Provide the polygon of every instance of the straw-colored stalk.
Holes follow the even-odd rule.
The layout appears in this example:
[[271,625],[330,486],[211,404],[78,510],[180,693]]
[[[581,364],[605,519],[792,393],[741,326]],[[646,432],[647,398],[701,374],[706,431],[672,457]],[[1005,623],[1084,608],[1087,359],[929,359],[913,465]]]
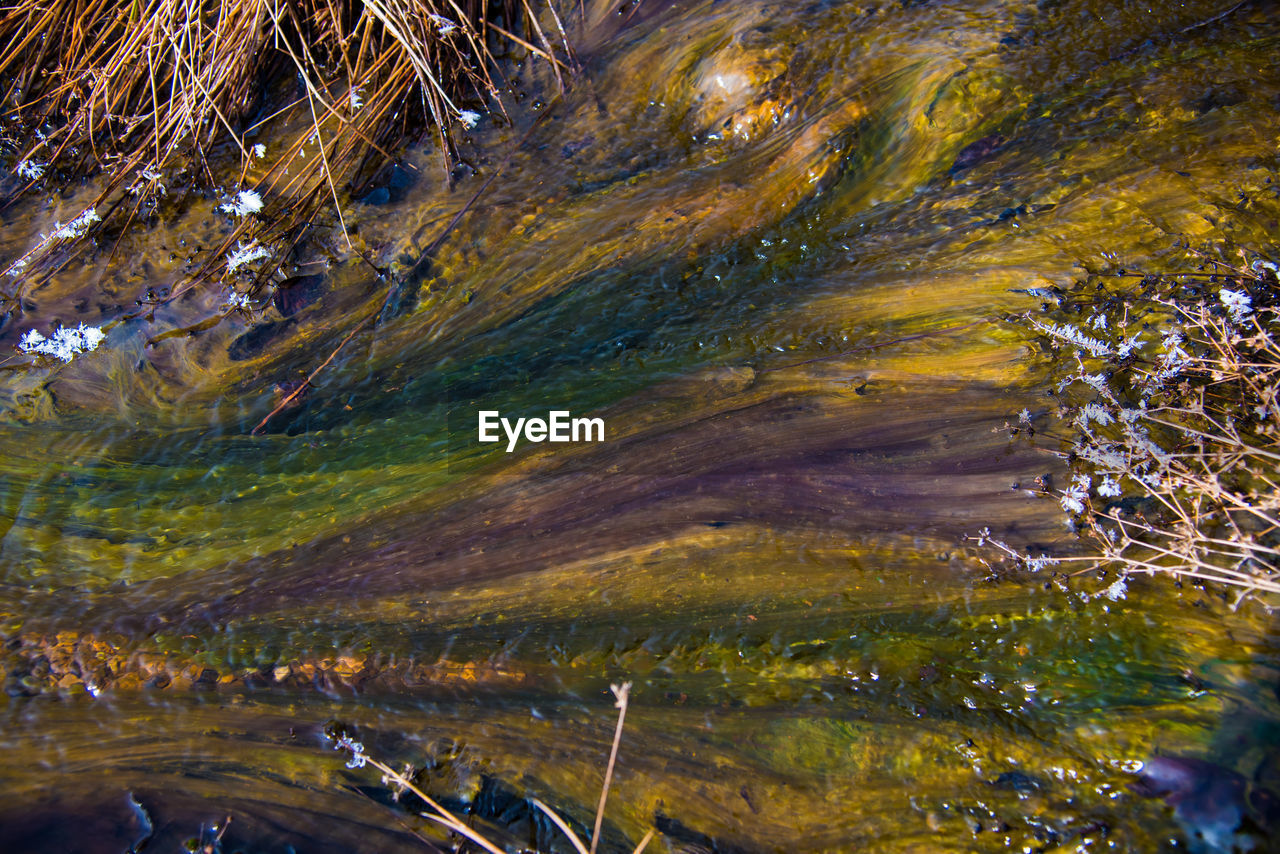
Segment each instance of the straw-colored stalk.
[[[346,750],[352,755],[347,767],[358,768],[369,765],[381,772],[383,783],[392,786],[397,799],[405,792],[412,792],[429,808],[421,816],[446,828],[492,854],[504,854],[503,849],[434,799],[413,782],[413,770],[408,766],[404,772],[397,772],[389,765],[369,755],[362,744],[345,734],[335,734],[336,741],[335,748]],[[611,686],[619,712],[589,847],[564,819],[555,810],[534,797],[529,801],[547,816],[567,838],[579,854],[593,854],[597,851],[607,797],[611,785],[629,700],[631,682]],[[656,834],[651,828],[633,849],[632,854],[641,854]]]
[[[302,0],[290,3],[267,0],[19,0],[0,12],[0,125],[24,177],[7,202],[39,183],[99,174],[100,193],[92,206],[102,221],[93,230],[122,230],[148,213],[167,182],[188,188],[229,185],[258,192],[267,204],[261,212],[244,218],[193,279],[219,274],[227,251],[239,242],[300,232],[327,202],[340,214],[351,185],[387,161],[404,141],[433,126],[447,159],[450,124],[472,117],[463,104],[502,112],[493,51],[519,44],[552,61],[558,75],[563,62],[545,39],[528,0]],[[69,243],[49,243],[19,265],[25,281],[47,276],[78,249]],[[259,163],[251,140],[268,128],[275,136],[270,158]],[[538,48],[518,36],[523,21],[543,46]],[[298,127],[292,138],[280,141],[279,128]],[[318,148],[318,156],[297,157],[300,151]],[[257,179],[243,187],[252,168]]]

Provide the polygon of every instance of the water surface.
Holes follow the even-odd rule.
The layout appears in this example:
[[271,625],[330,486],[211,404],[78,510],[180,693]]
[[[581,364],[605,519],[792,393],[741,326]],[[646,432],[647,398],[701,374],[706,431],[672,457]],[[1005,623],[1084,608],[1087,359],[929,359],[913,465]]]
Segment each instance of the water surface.
[[[611,681],[636,684],[606,823],[606,847],[622,851],[655,826],[659,851],[1223,850],[1245,803],[1225,819],[1134,793],[1138,764],[1158,755],[1205,759],[1208,776],[1278,792],[1275,625],[1255,603],[1234,612],[1216,591],[1136,580],[1123,600],[1093,596],[1109,579],[993,576],[967,537],[986,527],[1021,548],[1073,549],[1056,502],[1032,493],[1061,463],[1006,428],[1024,406],[1047,425],[1049,358],[1010,317],[1040,308],[1034,293],[1109,265],[1154,270],[1176,258],[1174,238],[1232,237],[1265,250],[1276,232],[1277,24],[1267,4],[1009,3],[679,3],[619,9],[592,3],[577,34],[584,74],[563,96],[530,70],[510,128],[492,120],[461,142],[467,166],[446,182],[432,150],[409,153],[405,185],[346,216],[355,243],[399,277],[394,286],[352,256],[338,230],[317,229],[295,257],[305,294],[207,327],[225,293],[198,291],[133,317],[138,289],[179,285],[178,241],[210,241],[223,226],[196,201],[129,237],[114,263],[93,255],[30,292],[2,336],[72,318],[111,325],[104,347],[63,367],[9,363],[0,395],[0,614],[7,643],[1,839],[16,851],[124,851],[141,839],[165,851],[231,815],[224,850],[426,850],[423,823],[393,805],[373,774],[346,769],[321,732],[331,718],[353,725],[375,756],[425,767],[428,786],[514,846],[564,845],[524,799],[537,796],[589,827],[612,731]],[[605,443],[504,448],[474,441],[477,410],[536,416],[554,408],[605,419]],[[0,250],[14,255],[76,200],[32,199],[7,223]],[[251,429],[375,310],[307,394],[254,435]],[[452,231],[445,226],[498,171]]]

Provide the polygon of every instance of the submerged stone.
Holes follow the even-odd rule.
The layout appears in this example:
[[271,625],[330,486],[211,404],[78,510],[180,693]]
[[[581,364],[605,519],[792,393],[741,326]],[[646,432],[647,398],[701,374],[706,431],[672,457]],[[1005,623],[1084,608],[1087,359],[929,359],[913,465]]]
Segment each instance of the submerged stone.
[[1215,852],[1253,851],[1263,838],[1280,829],[1279,799],[1269,790],[1251,787],[1247,778],[1232,770],[1208,761],[1189,757],[1157,756],[1147,761],[1133,789],[1143,795],[1161,798],[1174,808],[1174,817],[1186,832],[1189,845],[1192,851]]

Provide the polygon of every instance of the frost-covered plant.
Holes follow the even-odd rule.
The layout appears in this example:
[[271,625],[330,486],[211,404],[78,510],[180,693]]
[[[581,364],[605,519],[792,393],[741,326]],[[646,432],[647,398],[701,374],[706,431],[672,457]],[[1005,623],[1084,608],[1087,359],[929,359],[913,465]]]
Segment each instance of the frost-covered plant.
[[241,267],[271,255],[271,251],[265,247],[251,243],[247,245],[242,244],[235,250],[227,256],[227,270],[233,272]]
[[8,266],[4,271],[6,275],[17,275],[26,270],[32,259],[57,243],[75,240],[84,236],[93,224],[100,222],[101,218],[92,206],[68,223],[55,222],[52,231],[42,235],[36,246]]
[[28,181],[34,181],[40,179],[44,174],[46,168],[45,165],[28,159],[24,159],[17,164],[14,169],[15,173],[21,178]]
[[[1055,358],[1057,410],[1058,453],[1072,469],[1067,485],[1056,494],[1073,527],[1092,542],[1096,550],[1091,556],[1063,559],[1120,570],[1121,578],[1100,595],[1123,598],[1125,575],[1161,573],[1230,585],[1251,592],[1280,593],[1280,299],[1275,264],[1262,258],[1250,264],[1194,252],[1199,268],[1189,272],[1142,276],[1136,284],[1132,274],[1090,280],[1055,306],[1045,306],[1051,319],[1025,318]],[[1025,556],[986,535],[980,539],[1031,569],[1047,567],[1046,559]]]
[[228,291],[221,306],[224,309],[247,311],[252,308],[252,300],[248,294],[240,293],[233,289]]
[[[456,161],[455,123],[474,128],[483,116],[462,106],[479,103],[502,114],[507,80],[498,71],[506,45],[517,45],[547,62],[562,92],[570,40],[552,5],[543,2],[460,4],[435,0],[301,0],[297,4],[159,1],[127,10],[119,3],[88,4],[64,0],[14,0],[0,17],[0,66],[22,106],[7,113],[7,153],[1,203],[8,206],[55,172],[64,185],[82,187],[85,212],[112,220],[100,230],[112,233],[111,261],[128,242],[128,233],[167,213],[161,204],[169,192],[175,212],[183,210],[190,193],[203,194],[222,184],[230,189],[213,204],[237,221],[218,243],[190,258],[181,281],[168,283],[168,300],[218,280],[225,258],[233,270],[264,256],[252,246],[338,225],[352,255],[362,255],[347,232],[344,209],[352,202],[347,190],[365,189],[402,147],[434,128],[443,171]],[[84,236],[91,222],[76,218],[15,257],[0,258],[0,275],[22,280],[0,283],[0,296],[15,300],[20,288],[37,287],[92,245],[69,240]],[[263,93],[290,92],[294,80],[297,92],[271,110],[260,111]],[[139,301],[152,304],[151,281],[140,281]],[[554,20],[559,48],[540,21]],[[32,211],[45,202],[31,197]]]
[[263,200],[258,192],[250,190],[242,190],[233,197],[219,206],[219,210],[233,215],[237,217],[242,217],[261,211],[263,207]]
[[35,329],[28,330],[18,344],[20,350],[27,353],[49,356],[68,363],[78,354],[96,349],[105,337],[105,333],[98,327],[88,327],[82,323],[73,328],[59,327],[52,336],[47,338]]

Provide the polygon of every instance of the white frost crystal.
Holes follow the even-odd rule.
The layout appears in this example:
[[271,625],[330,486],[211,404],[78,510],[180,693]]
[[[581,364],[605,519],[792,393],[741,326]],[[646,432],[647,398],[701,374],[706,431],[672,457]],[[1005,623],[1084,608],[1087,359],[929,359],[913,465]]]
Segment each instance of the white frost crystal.
[[33,328],[25,333],[18,346],[23,352],[44,355],[59,359],[64,362],[69,362],[79,353],[95,350],[105,337],[105,333],[98,327],[87,327],[83,323],[74,328],[59,327],[49,339]]
[[88,230],[89,226],[101,220],[94,208],[89,208],[78,217],[67,224],[55,223],[54,231],[45,240],[69,240],[79,238]]
[[222,308],[246,310],[252,308],[252,302],[249,296],[230,289],[222,305]]
[[15,167],[15,171],[18,176],[26,180],[31,181],[37,180],[43,176],[46,167],[42,164],[27,160],[21,160]]
[[438,34],[442,36],[446,36],[458,29],[458,25],[451,20],[441,15],[434,13],[429,13],[428,17],[437,28]]
[[270,256],[271,252],[265,247],[260,246],[254,243],[248,245],[240,244],[238,248],[227,256],[228,270],[233,272],[240,267],[260,259]]
[[1246,292],[1224,288],[1219,291],[1219,299],[1229,312],[1233,321],[1240,323],[1252,313],[1251,298]]
[[242,190],[233,199],[219,206],[219,210],[241,217],[260,211],[263,206],[263,200],[257,192],[250,190]]

